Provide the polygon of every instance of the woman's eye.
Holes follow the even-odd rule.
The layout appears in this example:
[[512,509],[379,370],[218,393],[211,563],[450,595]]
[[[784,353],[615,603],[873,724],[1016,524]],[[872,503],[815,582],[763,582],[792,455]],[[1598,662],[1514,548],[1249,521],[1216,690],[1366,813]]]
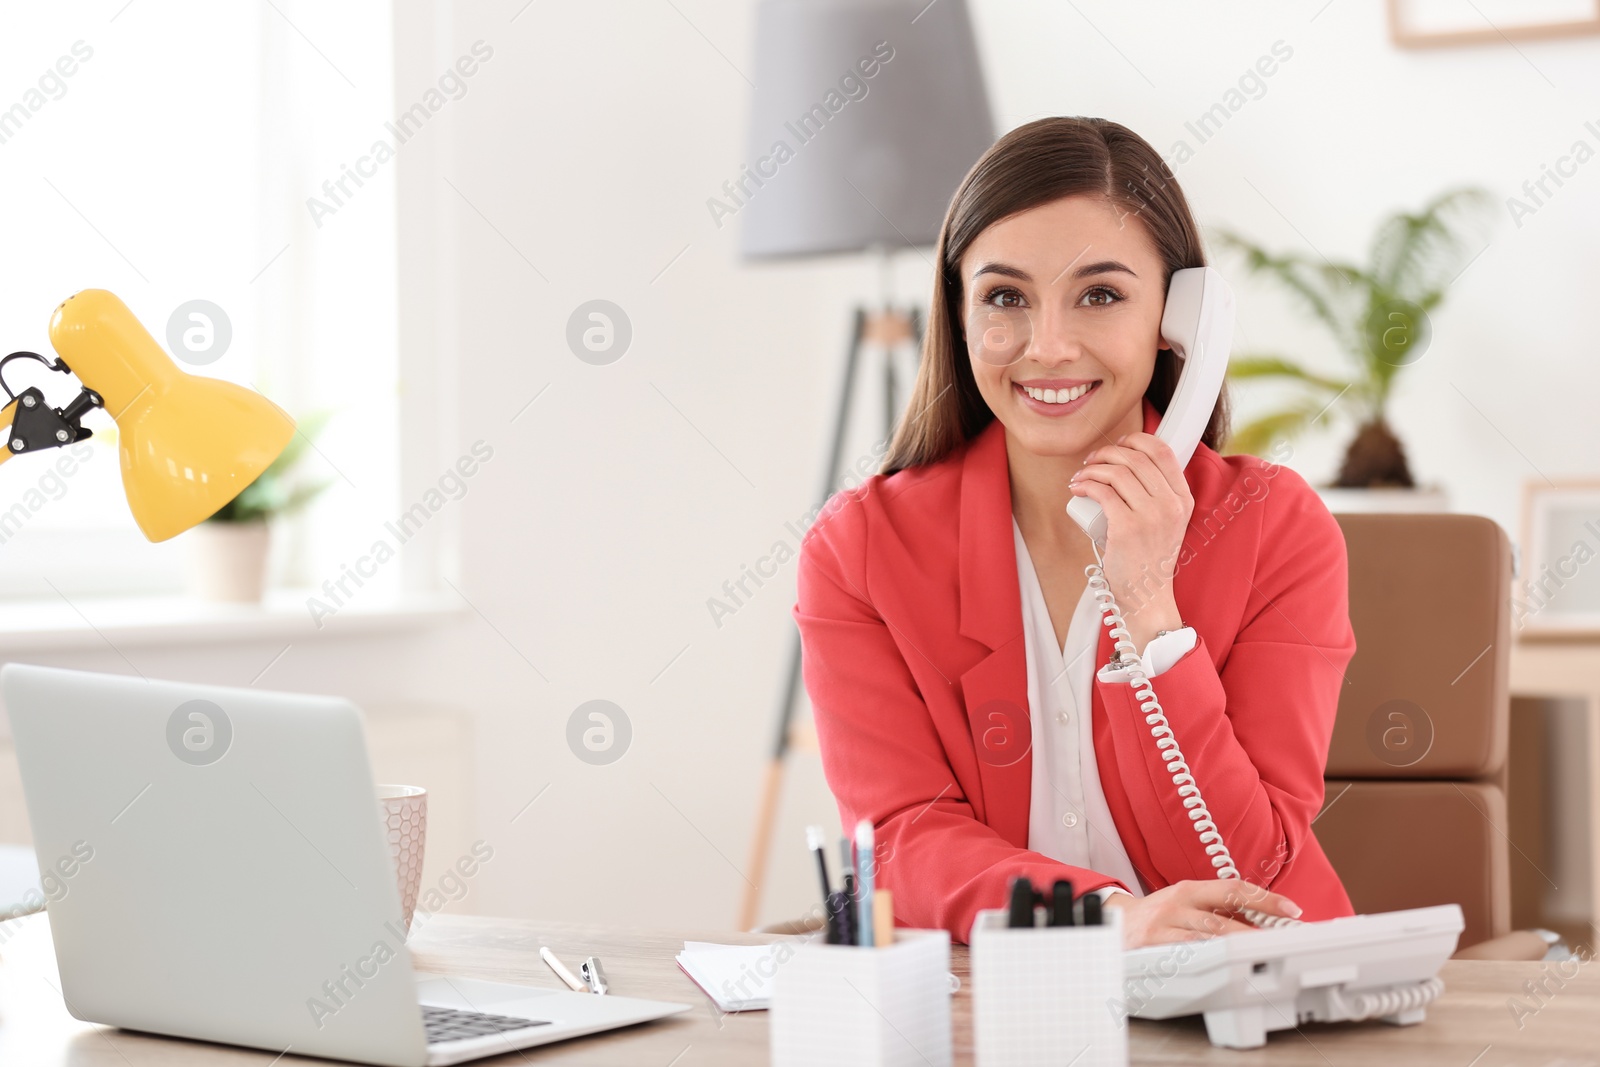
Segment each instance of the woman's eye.
[[1006,308],[1016,308],[1022,306],[1022,296],[1016,289],[1002,288],[991,291],[985,298],[984,302],[991,305]]
[[1085,293],[1083,300],[1090,306],[1105,306],[1122,298],[1115,290],[1102,286],[1097,286]]

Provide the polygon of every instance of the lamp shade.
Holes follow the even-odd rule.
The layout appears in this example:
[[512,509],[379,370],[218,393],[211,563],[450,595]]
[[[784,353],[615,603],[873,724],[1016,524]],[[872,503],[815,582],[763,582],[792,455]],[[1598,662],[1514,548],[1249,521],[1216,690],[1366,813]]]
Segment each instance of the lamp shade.
[[50,325],[50,339],[55,350],[83,384],[100,395],[119,428],[121,472],[130,508],[140,529],[151,542],[164,541],[208,518],[253,482],[283,450],[295,432],[295,423],[283,410],[260,394],[229,382],[191,375],[177,366],[119,298],[107,291],[90,289],[68,298],[56,309]]
[[875,246],[912,247],[933,245],[952,195],[971,166],[994,141],[995,134],[966,4],[957,0],[762,0],[757,10],[753,101],[745,164],[711,209],[721,226],[725,213],[738,216],[743,256],[750,259],[859,251]]

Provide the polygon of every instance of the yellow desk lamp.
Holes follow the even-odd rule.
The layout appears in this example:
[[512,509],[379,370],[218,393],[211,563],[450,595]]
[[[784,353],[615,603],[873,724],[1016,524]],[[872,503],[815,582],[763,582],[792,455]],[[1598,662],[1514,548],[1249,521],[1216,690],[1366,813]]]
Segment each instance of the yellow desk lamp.
[[[130,509],[143,534],[152,542],[165,541],[209,517],[249,486],[277,457],[295,433],[295,423],[282,409],[256,392],[225,381],[191,375],[177,366],[117,296],[107,291],[90,289],[74,294],[57,307],[50,324],[49,338],[59,357],[54,363],[33,352],[14,352],[0,360],[0,386],[10,399],[0,411],[0,430],[11,429],[0,463],[20,454],[68,445],[92,435],[80,421],[91,408],[105,408],[119,425],[120,465]],[[14,394],[4,381],[4,365],[19,358],[38,360],[51,370],[76,375],[84,388],[65,408],[51,408],[35,386]]]

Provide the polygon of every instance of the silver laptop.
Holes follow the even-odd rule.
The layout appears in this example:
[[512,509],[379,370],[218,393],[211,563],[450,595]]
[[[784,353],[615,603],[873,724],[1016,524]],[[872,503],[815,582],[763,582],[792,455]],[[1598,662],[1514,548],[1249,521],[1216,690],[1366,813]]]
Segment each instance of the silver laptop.
[[48,910],[66,1007],[78,1019],[137,1030],[299,1054],[386,1065],[449,1065],[688,1011],[685,1005],[415,973],[405,944],[398,890],[381,823],[358,710],[340,699],[175,683],[11,664],[0,670],[0,686],[10,718],[41,872],[53,881]]

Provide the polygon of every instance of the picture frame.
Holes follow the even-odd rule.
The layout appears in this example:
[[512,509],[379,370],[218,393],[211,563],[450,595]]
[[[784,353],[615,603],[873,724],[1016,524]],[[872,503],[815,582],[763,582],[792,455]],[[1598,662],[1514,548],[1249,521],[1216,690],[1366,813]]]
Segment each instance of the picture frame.
[[1519,572],[1512,589],[1512,632],[1518,639],[1565,638],[1600,638],[1600,480],[1577,480],[1552,483],[1540,479],[1524,483]]
[[1514,41],[1566,38],[1600,33],[1600,0],[1386,0],[1388,28],[1392,43],[1401,48],[1420,48],[1510,43]]

